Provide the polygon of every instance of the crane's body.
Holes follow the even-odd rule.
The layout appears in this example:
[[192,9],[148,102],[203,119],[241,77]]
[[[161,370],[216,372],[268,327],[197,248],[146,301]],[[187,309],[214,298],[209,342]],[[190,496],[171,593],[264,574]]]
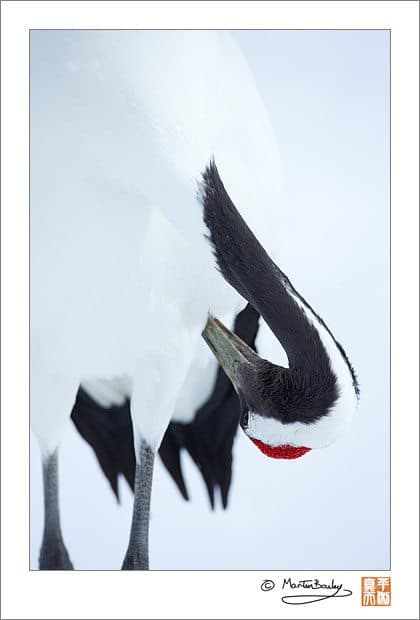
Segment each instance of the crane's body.
[[[41,31],[32,33],[31,81],[31,301],[32,423],[47,451],[53,449],[59,435],[58,425],[66,420],[79,380],[125,374],[142,378],[145,360],[160,384],[172,364],[178,374],[166,388],[173,401],[195,355],[211,359],[199,337],[209,311],[222,319],[233,314],[245,304],[216,271],[210,247],[205,240],[202,213],[196,199],[197,184],[210,157],[214,155],[228,185],[242,203],[241,209],[267,248],[271,219],[266,215],[279,209],[279,158],[276,144],[252,77],[242,56],[226,32]],[[57,398],[51,395],[51,419],[44,406],[39,416],[36,401],[39,391],[44,403],[50,380],[54,382]],[[164,348],[171,358],[161,362],[160,351]],[[214,380],[217,364],[210,362]],[[150,439],[159,442],[160,434]]]

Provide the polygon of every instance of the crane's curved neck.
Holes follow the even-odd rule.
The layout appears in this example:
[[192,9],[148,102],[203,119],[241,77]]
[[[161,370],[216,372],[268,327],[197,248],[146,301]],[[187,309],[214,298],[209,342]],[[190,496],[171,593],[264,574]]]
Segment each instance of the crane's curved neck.
[[271,259],[241,216],[227,193],[221,180],[213,160],[204,171],[199,197],[203,207],[203,219],[209,231],[209,239],[213,246],[217,265],[225,278],[261,315],[284,348],[288,357],[290,370],[323,383],[334,383],[338,374],[343,375],[345,381],[352,383],[357,393],[357,382],[352,368],[342,348],[334,338],[325,324],[293,287],[288,278]]

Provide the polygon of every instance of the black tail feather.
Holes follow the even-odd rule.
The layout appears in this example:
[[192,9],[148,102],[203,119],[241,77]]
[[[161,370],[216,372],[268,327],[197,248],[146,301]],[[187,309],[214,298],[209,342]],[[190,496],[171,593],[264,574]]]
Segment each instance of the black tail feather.
[[118,479],[120,473],[124,476],[132,490],[134,489],[135,460],[132,425],[130,411],[130,404],[128,399],[122,406],[115,406],[106,409],[98,405],[80,386],[71,415],[73,421],[78,431],[93,449],[102,470],[108,480],[117,499],[119,502]]
[[165,434],[159,450],[159,454],[167,470],[176,484],[183,498],[188,501],[189,497],[181,467],[180,457],[181,449],[175,438],[170,426],[169,426]]

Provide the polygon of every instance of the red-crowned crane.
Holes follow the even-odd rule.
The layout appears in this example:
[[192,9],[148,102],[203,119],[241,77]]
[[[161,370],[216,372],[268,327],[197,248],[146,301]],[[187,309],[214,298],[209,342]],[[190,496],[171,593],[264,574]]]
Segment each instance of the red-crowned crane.
[[[215,31],[32,31],[31,36],[31,420],[43,453],[46,519],[40,566],[46,568],[72,568],[60,531],[57,496],[56,460],[61,428],[68,418],[80,383],[116,376],[128,376],[136,462],[133,520],[123,569],[146,569],[149,565],[148,541],[149,511],[154,458],[174,411],[183,409],[183,386],[191,377],[205,399],[202,382],[194,379],[194,362],[204,347],[201,333],[233,384],[241,402],[241,427],[261,451],[274,458],[293,458],[335,442],[354,414],[357,402],[357,380],[343,350],[324,323],[275,263],[281,256],[279,157],[275,137],[248,66],[228,33]],[[287,354],[290,367],[282,368],[260,357],[222,324],[248,302],[261,316]],[[217,364],[205,376],[208,394],[214,385]]]

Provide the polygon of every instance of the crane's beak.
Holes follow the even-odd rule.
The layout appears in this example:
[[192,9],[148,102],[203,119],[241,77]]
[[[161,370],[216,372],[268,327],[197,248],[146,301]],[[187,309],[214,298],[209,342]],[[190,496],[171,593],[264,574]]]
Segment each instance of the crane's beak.
[[258,357],[256,353],[244,342],[235,334],[228,329],[217,318],[209,317],[206,325],[202,333],[204,339],[214,354],[223,369],[230,379],[236,391],[239,392],[240,386],[237,370],[239,365],[246,364],[254,364]]

